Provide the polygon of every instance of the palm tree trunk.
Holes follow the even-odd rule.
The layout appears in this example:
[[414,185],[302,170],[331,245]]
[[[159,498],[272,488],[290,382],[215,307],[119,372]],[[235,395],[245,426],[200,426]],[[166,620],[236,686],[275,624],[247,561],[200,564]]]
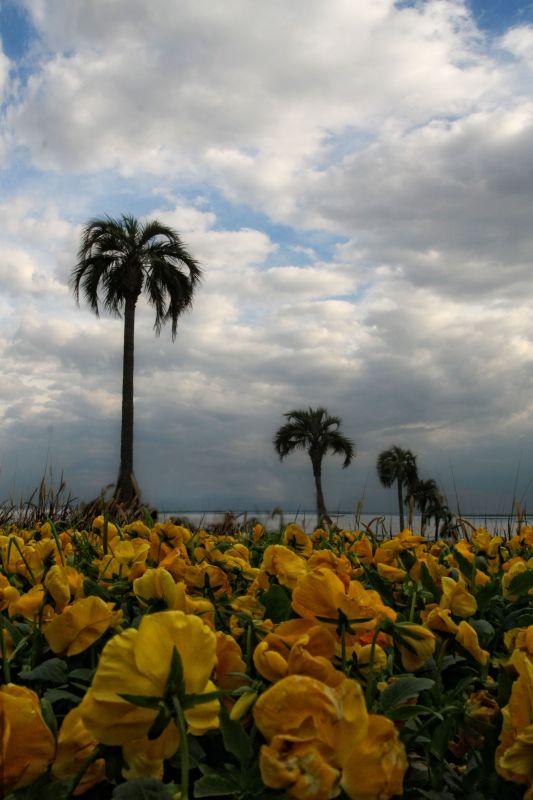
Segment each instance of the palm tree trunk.
[[123,503],[130,503],[136,495],[136,485],[133,470],[133,435],[134,413],[134,337],[135,313],[137,297],[132,295],[125,299],[124,321],[123,378],[122,395],[121,450],[120,468],[115,491],[115,496]]
[[400,532],[404,530],[404,520],[403,503],[402,482],[400,478],[397,479],[398,500],[399,506],[400,528]]
[[326,509],[322,486],[321,475],[321,460],[316,458],[312,458],[313,473],[315,482],[316,495],[317,525],[320,526],[325,522],[330,524],[331,522]]

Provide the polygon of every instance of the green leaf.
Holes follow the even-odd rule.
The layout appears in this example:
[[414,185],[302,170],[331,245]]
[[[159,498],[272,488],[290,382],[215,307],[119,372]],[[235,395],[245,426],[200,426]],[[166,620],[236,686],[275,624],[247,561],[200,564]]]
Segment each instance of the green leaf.
[[486,619],[474,619],[469,623],[475,630],[478,636],[479,643],[482,648],[487,648],[495,637],[495,629]]
[[394,608],[398,604],[396,604],[392,589],[390,584],[380,576],[376,569],[366,566],[364,568],[365,572],[365,576],[372,589],[376,589],[387,605]]
[[476,570],[475,562],[470,562],[458,549],[454,547],[452,551],[453,555],[459,566],[461,573],[470,581],[474,578]]
[[41,707],[43,718],[45,722],[52,732],[56,738],[57,737],[58,725],[56,717],[51,703],[47,698],[43,697],[41,700]]
[[410,550],[404,550],[400,551],[399,558],[404,570],[408,573],[417,562],[417,559]]
[[100,585],[96,582],[89,578],[86,578],[83,583],[83,587],[84,593],[86,597],[92,596],[96,596],[105,601],[110,602],[114,601],[114,599],[110,592],[104,587]]
[[420,678],[411,676],[398,679],[384,690],[380,698],[381,707],[386,711],[404,703],[409,699],[417,696],[420,692],[434,687],[435,681],[427,678]]
[[113,800],[171,800],[173,793],[163,782],[153,778],[143,778],[128,781],[115,787],[111,796]]
[[503,630],[509,630],[515,627],[527,627],[533,624],[533,609],[526,607],[522,607],[506,615],[503,624]]
[[179,652],[174,645],[172,652],[169,675],[165,691],[165,694],[176,695],[177,697],[181,698],[184,693],[184,676],[182,660]]
[[193,794],[194,798],[207,798],[237,795],[240,791],[240,787],[232,780],[224,775],[216,774],[204,775],[195,782]]
[[148,732],[147,736],[149,740],[155,740],[161,735],[166,728],[171,718],[171,715],[168,709],[163,705],[160,709]]
[[142,696],[123,693],[122,695],[120,692],[118,696],[130,703],[144,708],[155,709],[159,707],[160,703],[164,703],[164,698],[152,696]]
[[508,586],[508,592],[513,595],[522,596],[528,594],[529,590],[533,588],[533,569],[517,574],[510,582]]
[[253,759],[254,751],[250,740],[242,724],[236,721],[232,721],[225,706],[221,705],[220,723],[224,746],[227,752],[235,756],[238,761],[243,767]]
[[32,670],[19,673],[19,677],[25,681],[37,681],[59,685],[65,684],[68,679],[68,668],[66,662],[58,658],[52,658],[43,662]]
[[499,581],[493,580],[487,583],[478,590],[475,595],[478,606],[479,613],[484,613],[491,601],[500,591]]
[[69,676],[69,680],[73,680],[80,681],[85,683],[90,684],[95,671],[95,669],[83,668],[77,668],[70,671]]
[[181,702],[183,710],[187,710],[196,706],[210,702],[213,700],[218,699],[222,696],[223,692],[219,690],[206,693],[196,693],[186,694]]
[[284,621],[290,618],[291,614],[291,598],[285,588],[276,584],[271,584],[268,590],[262,594],[260,601],[265,607],[265,619],[269,619],[275,623]]
[[394,720],[406,720],[429,714],[437,718],[442,719],[442,716],[431,707],[417,704],[415,705],[406,704],[397,706],[392,709],[387,710],[387,718]]
[[52,704],[61,701],[65,701],[73,705],[78,705],[82,697],[70,691],[58,688],[48,688],[42,696]]
[[422,562],[421,565],[420,576],[420,580],[423,588],[430,593],[435,601],[438,602],[442,594],[438,587],[434,581],[428,568],[426,563]]

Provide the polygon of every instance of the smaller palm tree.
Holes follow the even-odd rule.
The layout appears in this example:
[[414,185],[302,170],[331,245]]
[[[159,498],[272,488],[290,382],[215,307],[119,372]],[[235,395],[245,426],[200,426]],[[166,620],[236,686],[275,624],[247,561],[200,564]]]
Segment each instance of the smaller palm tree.
[[407,488],[407,490],[414,485],[418,478],[416,462],[416,458],[410,450],[405,450],[395,445],[379,454],[377,462],[377,470],[380,481],[385,488],[390,488],[395,482],[397,487],[400,524],[400,529],[404,530],[403,488]]
[[436,482],[432,479],[418,479],[409,487],[406,499],[406,504],[409,500],[418,509],[421,515],[421,533],[423,536],[427,524],[433,515],[433,509],[443,504],[444,500]]
[[330,416],[325,408],[320,407],[316,409],[300,410],[294,410],[285,414],[287,421],[277,432],[273,440],[274,447],[281,460],[291,453],[299,449],[307,451],[311,460],[315,484],[316,498],[317,521],[319,525],[325,522],[331,523],[326,508],[321,479],[323,458],[327,452],[344,456],[343,468],[348,467],[355,456],[355,444],[340,432],[341,420],[338,416]]

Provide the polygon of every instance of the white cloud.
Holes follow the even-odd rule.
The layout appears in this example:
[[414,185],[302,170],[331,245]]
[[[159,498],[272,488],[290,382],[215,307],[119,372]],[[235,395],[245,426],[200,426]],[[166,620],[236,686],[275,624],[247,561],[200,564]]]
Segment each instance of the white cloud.
[[[0,350],[7,389],[2,398],[6,453],[28,475],[48,448],[77,482],[76,490],[95,494],[117,468],[121,380],[122,325],[119,319],[95,319],[82,301],[78,310],[67,285],[84,221],[94,214],[128,211],[157,218],[177,229],[205,271],[192,311],[180,320],[176,343],[166,329],[155,339],[152,310],[140,301],[136,321],[136,400],[138,475],[149,498],[193,502],[313,504],[306,458],[279,465],[270,441],[283,413],[294,407],[322,404],[341,415],[360,452],[353,470],[343,471],[333,458],[326,469],[330,502],[355,505],[380,449],[395,442],[419,452],[426,469],[445,481],[450,458],[458,459],[457,471],[468,484],[468,466],[488,479],[487,461],[501,461],[499,477],[531,434],[533,328],[530,319],[533,96],[530,87],[531,27],[515,27],[492,44],[477,29],[466,3],[456,0],[431,0],[400,9],[390,0],[296,0],[290,2],[175,0],[86,0],[23,0],[42,37],[35,70],[7,104],[5,126],[12,144],[9,179],[20,169],[22,182],[2,199]],[[384,498],[373,484],[370,497]],[[0,61],[0,90],[6,78]]]

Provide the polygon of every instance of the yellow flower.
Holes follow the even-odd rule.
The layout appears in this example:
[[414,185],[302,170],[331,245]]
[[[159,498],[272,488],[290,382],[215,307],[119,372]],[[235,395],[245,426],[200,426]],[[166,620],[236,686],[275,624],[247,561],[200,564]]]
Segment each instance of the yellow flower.
[[444,575],[442,582],[443,595],[440,602],[440,608],[450,608],[454,615],[462,617],[468,617],[473,615],[477,610],[477,602],[474,596],[468,590],[462,580],[457,582],[450,577]]
[[282,539],[282,544],[293,549],[301,555],[306,556],[310,555],[313,550],[313,543],[311,539],[304,531],[301,527],[294,523],[290,523],[285,530]]
[[6,609],[20,597],[20,593],[15,587],[11,585],[8,579],[5,575],[0,574],[0,612]]
[[164,568],[158,567],[147,570],[142,577],[136,578],[133,582],[133,590],[138,599],[146,606],[152,600],[162,600],[168,609],[175,610],[179,607],[178,590],[176,582],[171,574]]
[[436,638],[434,633],[426,627],[417,624],[409,623],[399,623],[394,626],[393,637],[398,646],[402,663],[405,669],[410,672],[418,670],[433,654],[436,644]]
[[316,740],[331,750],[330,762],[339,766],[344,764],[354,744],[366,735],[368,714],[361,687],[356,681],[345,678],[337,687],[330,687],[311,677],[300,675],[290,675],[275,683],[260,696],[254,706],[253,714],[256,725],[268,742],[278,735],[295,737],[302,740]]
[[307,573],[307,564],[305,559],[299,556],[290,549],[282,545],[270,545],[265,549],[262,562],[260,568],[268,574],[276,576],[280,584],[292,590],[299,578]]
[[507,780],[530,785],[525,797],[530,797],[533,786],[533,736],[533,665],[525,652],[516,649],[511,656],[510,662],[518,672],[518,677],[513,684],[508,705],[502,709],[503,722],[499,743],[496,749],[495,760],[496,771]]
[[[92,524],[92,528],[97,530],[103,532],[105,525],[104,515],[99,515],[94,519]],[[114,538],[118,532],[117,527],[113,523],[108,520],[107,527],[107,534],[109,539]]]
[[29,785],[45,773],[54,757],[56,746],[54,736],[43,720],[38,696],[30,689],[12,684],[0,686],[0,728],[2,740],[0,779],[0,789],[7,795],[14,790]]
[[330,754],[328,747],[316,739],[305,740],[289,735],[275,735],[269,745],[262,746],[260,754],[260,767],[263,783],[273,789],[286,789],[285,796],[293,800],[329,800],[338,796],[341,773],[340,769],[332,765],[329,758]]
[[401,583],[407,575],[406,571],[390,564],[378,563],[377,566],[377,570],[380,576],[386,580],[393,583]]
[[[370,667],[370,663],[372,652],[372,645],[356,643],[354,646],[354,650],[357,660],[357,667],[366,679]],[[387,654],[383,648],[379,645],[375,643],[373,658],[373,672],[379,673],[386,668],[388,660]]]
[[70,601],[70,587],[68,575],[65,567],[57,565],[53,565],[48,571],[45,577],[44,584],[45,587],[54,600],[56,611],[61,612]]
[[45,595],[44,588],[41,584],[37,584],[24,594],[14,599],[9,603],[8,612],[10,617],[20,615],[28,619],[36,619],[38,616],[43,604]]
[[373,552],[371,540],[363,533],[360,538],[351,544],[349,548],[349,552],[355,554],[360,562],[364,564],[371,564],[373,560]]
[[272,683],[288,674],[305,674],[316,678],[329,685],[334,685],[342,680],[342,674],[335,670],[331,662],[335,654],[336,642],[332,632],[311,620],[297,619],[280,623],[256,646],[253,657],[254,663],[259,673]]
[[[218,631],[216,633],[216,663],[214,675],[214,679],[219,687],[224,690],[231,691],[248,682],[246,678],[231,673],[246,673],[246,664],[242,657],[242,652],[239,645],[231,635]],[[227,706],[233,702],[230,698],[226,697],[225,700]]]
[[[147,708],[132,704],[119,695],[125,693],[138,696],[163,697],[168,681],[173,650],[177,650],[182,660],[185,690],[187,694],[202,694],[216,690],[209,679],[216,660],[216,637],[212,630],[197,617],[178,611],[164,611],[142,617],[138,630],[128,629],[113,637],[103,648],[93,682],[81,704],[81,713],[86,726],[101,743],[113,745],[123,745],[146,736],[157,714],[157,709]],[[185,710],[184,715],[188,725],[188,731],[194,735],[202,735],[207,730],[218,727],[219,700],[215,700]]]
[[[517,595],[511,593],[509,587],[513,579],[517,576],[528,571],[528,565],[521,559],[515,559],[512,563],[508,562],[504,567],[505,573],[502,578],[502,593],[504,598],[510,601],[513,601],[517,599]],[[528,592],[531,594],[532,590]]]
[[[59,730],[57,742],[57,750],[52,769],[53,776],[59,779],[67,779],[75,776],[99,742],[89,733],[81,718],[79,705],[67,713]],[[73,794],[77,795],[82,794],[105,778],[105,759],[101,758],[93,762],[85,772],[81,781]]]
[[157,534],[160,539],[170,543],[172,547],[178,547],[187,544],[191,538],[191,533],[189,529],[180,525],[176,525],[169,521],[164,523],[157,523],[154,525],[153,532]]
[[424,624],[429,628],[433,630],[455,634],[458,627],[456,622],[451,618],[451,609],[447,608],[442,608],[434,604],[429,604],[421,613],[421,618]]
[[400,740],[394,724],[384,716],[369,714],[367,735],[357,741],[343,768],[341,786],[351,800],[388,800],[394,796],[401,796],[403,791],[403,778],[408,766],[404,745]]
[[476,661],[483,665],[487,663],[490,657],[490,653],[480,647],[476,630],[468,623],[464,619],[459,623],[455,638],[457,641],[463,648],[469,652]]
[[[373,629],[377,620],[385,617],[395,620],[396,612],[384,605],[377,591],[365,589],[359,581],[350,581],[347,589],[339,577],[329,569],[322,568],[308,573],[297,582],[292,594],[292,607],[302,617],[320,622],[321,617],[333,621],[338,619],[339,610],[350,620],[354,620],[352,627],[357,631]],[[331,622],[332,626],[333,631],[335,627]]]
[[151,530],[146,524],[139,520],[133,522],[123,526],[123,533],[133,533],[142,538],[150,539]]
[[164,770],[164,760],[171,757],[177,750],[179,746],[179,734],[174,724],[167,726],[160,736],[152,740],[147,737],[126,742],[122,747],[122,752],[127,765],[122,771],[123,776],[127,781],[141,778],[154,778],[162,781]]
[[49,622],[44,629],[44,636],[54,653],[65,653],[70,656],[83,652],[94,642],[113,624],[117,622],[117,615],[112,610],[113,604],[104,602],[100,597],[90,596],[75,601]]

